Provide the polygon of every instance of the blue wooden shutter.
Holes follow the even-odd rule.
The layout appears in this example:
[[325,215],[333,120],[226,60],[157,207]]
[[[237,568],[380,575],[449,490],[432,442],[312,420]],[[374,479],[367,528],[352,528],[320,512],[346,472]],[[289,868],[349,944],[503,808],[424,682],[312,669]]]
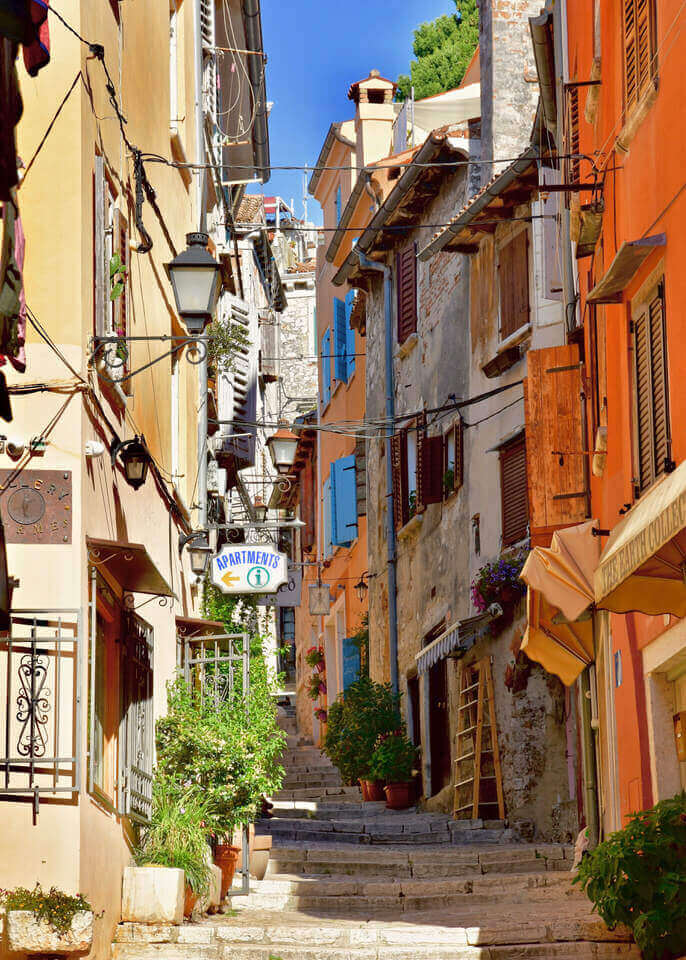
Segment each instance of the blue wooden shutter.
[[323,537],[324,557],[328,557],[332,555],[333,551],[332,534],[332,512],[331,489],[331,479],[327,478],[323,483]]
[[337,189],[336,200],[336,221],[337,225],[340,222],[342,213],[342,190],[340,184]]
[[343,689],[345,689],[360,678],[361,665],[360,648],[350,636],[342,639],[343,655]]
[[345,319],[346,341],[347,345],[346,350],[347,370],[346,381],[350,379],[355,369],[355,331],[351,325],[351,318],[353,306],[355,298],[355,291],[351,290],[346,294],[345,303]]
[[338,298],[334,298],[334,373],[336,380],[343,382],[348,382],[347,369],[348,365],[347,360],[346,308],[346,304]]
[[357,489],[355,459],[354,454],[333,462],[331,467],[332,489],[333,535],[333,542],[340,545],[347,545],[358,536],[357,515]]
[[321,390],[324,407],[328,404],[331,398],[331,331],[328,327],[322,338],[322,385]]

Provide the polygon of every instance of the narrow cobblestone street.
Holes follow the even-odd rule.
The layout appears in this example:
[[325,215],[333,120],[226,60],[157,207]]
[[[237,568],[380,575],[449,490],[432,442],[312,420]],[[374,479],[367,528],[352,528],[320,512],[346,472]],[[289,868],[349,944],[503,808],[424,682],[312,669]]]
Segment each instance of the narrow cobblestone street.
[[640,957],[624,931],[610,932],[592,912],[588,901],[569,881],[573,850],[569,845],[517,843],[501,822],[455,821],[441,814],[387,810],[384,803],[363,803],[359,788],[344,786],[328,759],[295,733],[295,720],[290,716],[280,721],[288,734],[284,788],[274,799],[273,818],[258,823],[258,832],[271,833],[274,844],[267,874],[262,882],[251,880],[251,895],[232,899],[229,913],[181,927],[121,924],[113,952],[113,960],[319,960],[502,960]]

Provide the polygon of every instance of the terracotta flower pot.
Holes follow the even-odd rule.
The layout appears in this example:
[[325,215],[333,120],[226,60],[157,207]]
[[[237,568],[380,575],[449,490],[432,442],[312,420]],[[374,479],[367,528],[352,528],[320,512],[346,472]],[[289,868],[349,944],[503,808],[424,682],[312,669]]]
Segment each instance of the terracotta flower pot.
[[514,603],[519,599],[520,595],[519,591],[513,585],[504,585],[501,589],[500,595],[503,602],[508,603]]
[[379,802],[385,800],[384,789],[384,785],[383,781],[377,780],[370,780],[365,781],[367,790],[367,799],[371,802]]
[[184,916],[187,920],[191,918],[194,908],[198,900],[198,895],[194,893],[189,883],[187,883],[185,887],[184,910]]
[[386,804],[387,808],[398,810],[405,809],[410,806],[410,783],[390,783],[385,786]]
[[361,789],[363,801],[367,802],[369,800],[368,789],[368,781],[361,779],[358,781]]
[[218,844],[216,848],[214,859],[215,864],[219,866],[222,872],[221,895],[221,900],[224,900],[232,884],[239,856],[241,852],[241,848],[230,844]]

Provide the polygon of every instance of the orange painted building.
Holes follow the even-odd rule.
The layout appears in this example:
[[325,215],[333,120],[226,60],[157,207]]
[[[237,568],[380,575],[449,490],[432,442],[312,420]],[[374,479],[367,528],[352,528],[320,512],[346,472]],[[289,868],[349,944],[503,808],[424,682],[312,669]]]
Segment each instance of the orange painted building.
[[539,61],[543,113],[549,130],[556,130],[559,153],[574,156],[563,162],[564,181],[587,186],[565,194],[572,245],[565,269],[576,305],[568,303],[570,338],[581,345],[588,443],[591,516],[598,519],[602,552],[596,576],[595,661],[597,697],[600,821],[606,833],[621,826],[626,816],[686,787],[686,605],[684,574],[686,567],[686,380],[679,368],[686,321],[682,306],[686,299],[686,203],[682,164],[686,119],[682,74],[686,40],[680,31],[685,17],[678,0],[588,2],[557,5],[531,24],[535,43],[549,43],[556,56],[556,75],[546,90]]

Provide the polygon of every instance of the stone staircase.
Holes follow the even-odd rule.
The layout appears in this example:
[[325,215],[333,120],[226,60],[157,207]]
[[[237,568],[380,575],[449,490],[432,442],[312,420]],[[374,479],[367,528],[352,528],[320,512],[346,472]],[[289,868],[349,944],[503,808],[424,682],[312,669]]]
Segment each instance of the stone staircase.
[[232,897],[228,913],[181,927],[121,924],[113,948],[113,960],[492,960],[610,960],[641,957],[625,930],[609,931],[591,911],[589,901],[569,882],[573,851],[567,845],[519,843],[503,822],[455,822],[446,816],[415,811],[387,811],[384,804],[362,803],[359,788],[343,786],[336,770],[313,746],[300,740],[288,710],[280,721],[289,736],[284,787],[274,799],[273,818],[258,823],[257,832],[271,833],[274,845],[267,875],[262,882],[252,881],[249,897]]

